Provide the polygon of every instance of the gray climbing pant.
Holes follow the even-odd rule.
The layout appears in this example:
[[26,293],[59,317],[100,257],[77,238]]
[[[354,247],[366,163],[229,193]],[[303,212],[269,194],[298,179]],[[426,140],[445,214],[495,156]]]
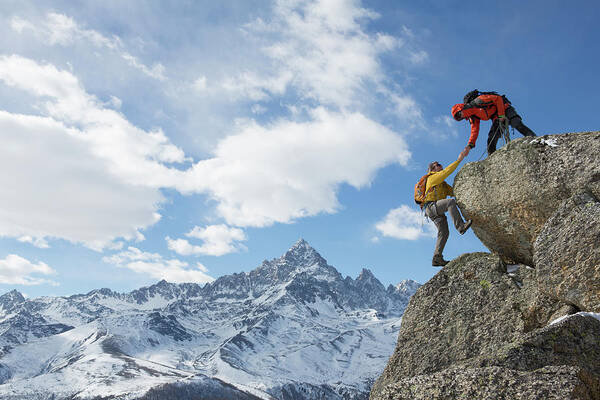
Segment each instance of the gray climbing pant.
[[449,212],[455,227],[459,231],[463,228],[465,223],[461,215],[455,200],[454,198],[449,198],[428,203],[425,212],[428,218],[433,221],[437,228],[438,232],[434,253],[434,257],[439,256],[441,257],[449,235],[448,223],[445,213]]

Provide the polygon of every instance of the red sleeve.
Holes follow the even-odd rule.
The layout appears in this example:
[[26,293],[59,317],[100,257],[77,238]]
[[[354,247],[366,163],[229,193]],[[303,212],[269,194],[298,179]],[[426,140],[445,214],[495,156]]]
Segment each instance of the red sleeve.
[[473,117],[469,119],[471,126],[471,132],[468,144],[473,146],[474,148],[477,139],[478,137],[480,125],[480,119],[478,118],[473,118]]
[[505,115],[505,109],[504,102],[501,96],[495,96],[494,103],[496,107],[498,115],[498,116],[503,115]]

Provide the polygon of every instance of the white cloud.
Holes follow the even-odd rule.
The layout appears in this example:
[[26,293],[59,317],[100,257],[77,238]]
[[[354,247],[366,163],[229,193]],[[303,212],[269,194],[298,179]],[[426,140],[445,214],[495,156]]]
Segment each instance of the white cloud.
[[429,56],[427,52],[423,50],[419,50],[410,54],[410,61],[414,64],[422,64],[426,62],[428,60]]
[[279,95],[283,95],[288,85],[292,78],[292,74],[284,71],[275,77],[262,77],[247,71],[234,78],[226,78],[221,84],[221,88],[230,93],[236,98],[248,98],[254,101],[264,100],[268,98],[273,94]]
[[[410,156],[407,145],[400,135],[349,106],[363,103],[365,93],[378,98],[381,94],[407,122],[406,127],[416,126],[423,118],[419,105],[409,96],[385,89],[379,57],[385,52],[405,46],[403,39],[365,31],[364,25],[378,16],[352,0],[276,1],[274,16],[268,22],[258,21],[246,27],[247,32],[263,34],[268,67],[246,71],[222,83],[234,94],[256,100],[291,94],[299,98],[289,107],[300,111],[290,120],[282,119],[263,126],[251,121],[232,129],[229,136],[217,143],[211,156],[186,169],[173,168],[168,164],[190,162],[181,149],[173,145],[161,130],[145,131],[133,125],[119,111],[122,101],[111,97],[109,104],[103,104],[84,90],[74,73],[17,56],[0,56],[0,82],[33,94],[43,117],[35,117],[0,112],[0,127],[25,154],[24,158],[10,157],[19,183],[13,185],[17,191],[32,198],[21,205],[21,195],[6,202],[16,214],[0,214],[0,235],[20,237],[29,236],[38,240],[55,237],[83,243],[97,250],[115,245],[110,243],[118,238],[131,239],[142,236],[140,231],[156,222],[158,206],[163,200],[159,188],[171,188],[186,194],[206,194],[216,201],[216,212],[230,225],[241,227],[288,223],[300,218],[339,210],[338,188],[345,183],[359,189],[369,185],[378,169],[393,163],[404,165]],[[23,34],[28,30],[52,45],[66,46],[81,41],[115,52],[131,65],[149,75],[164,77],[163,65],[146,66],[125,51],[121,40],[83,27],[66,15],[53,13],[34,23],[14,17],[10,26]],[[173,248],[183,252],[203,254],[210,242],[196,245],[185,239],[171,239]],[[193,84],[194,89],[209,93],[218,86],[201,75]],[[34,183],[46,165],[46,177],[37,188]],[[267,102],[252,108],[252,112],[265,113]],[[46,197],[52,202],[50,209],[39,203]],[[214,254],[227,248],[211,244]],[[45,143],[44,148],[30,143]]]
[[[371,20],[378,18],[378,14],[362,7],[358,0],[281,0],[275,2],[272,16],[267,20],[260,19],[246,25],[246,30],[253,39],[263,42],[262,51],[266,56],[264,63],[221,82],[221,87],[238,99],[267,102],[277,97],[284,99],[292,97],[295,105],[289,106],[292,116],[297,117],[294,113],[296,109],[321,107],[349,112],[376,108],[398,119],[403,132],[429,130],[420,106],[415,99],[387,76],[379,58],[385,53],[392,51],[402,54],[397,59],[408,66],[425,62],[428,56],[425,51],[417,49],[412,43],[414,35],[409,29],[404,27],[399,37],[367,31],[366,24]],[[256,106],[250,109],[256,113]]]
[[431,131],[437,137],[444,138],[448,138],[450,137],[455,138],[459,137],[458,128],[460,126],[453,118],[448,115],[441,115],[433,118],[434,124]]
[[356,188],[361,188],[369,185],[378,169],[393,163],[405,165],[410,157],[410,153],[403,138],[381,125],[358,113],[336,113],[320,108],[311,112],[311,120],[302,123],[282,120],[266,127],[251,122],[238,133],[222,140],[218,145],[212,158],[198,162],[186,175],[186,183],[179,188],[184,191],[205,190],[218,202],[217,209],[228,224],[236,226],[266,226],[276,222],[288,223],[298,218],[315,215],[323,212],[332,213],[339,209],[336,193],[341,184],[348,184]]
[[379,33],[369,34],[363,29],[362,22],[379,17],[376,13],[363,8],[354,0],[280,0],[275,3],[272,17],[268,22],[260,19],[246,26],[247,31],[267,40],[262,50],[271,64],[263,66],[261,73],[249,71],[224,81],[223,88],[239,95],[255,100],[262,100],[271,96],[284,94],[288,88],[293,87],[301,98],[317,101],[318,104],[343,108],[361,102],[366,82],[377,82],[384,78],[378,59],[381,54],[401,46],[403,42],[397,38]]
[[424,217],[420,211],[417,211],[406,205],[402,205],[398,208],[392,209],[388,213],[380,222],[376,223],[375,228],[384,236],[404,240],[416,240],[422,237],[434,237],[438,234],[435,225]]
[[254,104],[251,108],[252,113],[255,114],[264,114],[264,113],[269,110],[266,107],[262,106],[259,104]]
[[35,276],[31,275],[44,275],[46,276],[55,274],[56,272],[46,264],[42,262],[37,263],[33,263],[24,258],[14,254],[10,254],[4,259],[0,259],[0,283],[6,284],[27,285],[31,285],[50,284],[54,286],[58,285],[56,282]]
[[0,81],[14,88],[29,92],[42,101],[38,107],[48,115],[43,117],[0,112],[0,133],[3,144],[0,148],[0,165],[4,172],[0,176],[0,183],[5,194],[0,199],[0,235],[41,239],[54,237],[84,243],[89,247],[99,250],[118,237],[129,239],[140,237],[139,230],[155,223],[160,217],[157,212],[158,204],[164,199],[157,189],[174,179],[179,171],[165,167],[162,162],[180,162],[185,160],[183,152],[171,144],[161,131],[148,132],[138,129],[116,111],[104,108],[98,100],[85,92],[74,75],[50,65],[42,65],[28,59],[14,56],[0,56]]
[[195,80],[193,84],[193,88],[198,91],[201,92],[205,91],[207,88],[207,79],[205,76],[201,76]]
[[29,243],[39,248],[48,248],[50,247],[46,240],[42,238],[33,238],[30,236],[23,236],[16,239],[20,242],[25,243]]
[[48,116],[38,117],[0,112],[0,125],[4,146],[0,147],[0,164],[5,172],[0,181],[11,195],[0,198],[0,235],[38,238],[55,237],[83,243],[92,248],[101,249],[117,238],[133,239],[143,237],[139,231],[159,220],[157,206],[163,199],[158,188],[172,188],[184,193],[208,194],[217,201],[217,212],[232,226],[264,226],[325,212],[335,212],[339,207],[336,194],[340,184],[347,184],[359,188],[369,185],[377,170],[392,163],[406,164],[410,154],[402,137],[359,113],[332,112],[322,108],[310,111],[309,120],[304,122],[281,120],[265,127],[249,122],[237,132],[219,142],[212,157],[198,162],[192,168],[181,170],[169,167],[165,164],[188,161],[183,151],[171,144],[162,131],[144,131],[134,126],[119,112],[106,108],[94,97],[86,93],[73,74],[17,56],[0,56],[0,81],[45,100],[39,106]]
[[122,100],[115,96],[110,96],[110,100],[109,103],[112,107],[116,109],[120,109],[122,105]]
[[402,95],[382,89],[385,94],[386,92],[392,106],[392,108],[397,118],[405,122],[409,127],[416,128],[423,128],[426,126],[423,118],[422,110],[416,101],[410,95]]
[[129,171],[133,180],[139,175],[140,169],[151,168],[150,174],[143,173],[147,178],[157,173],[164,176],[170,172],[175,172],[159,165],[156,161],[170,163],[186,161],[182,150],[171,144],[163,132],[159,130],[147,132],[135,127],[121,114],[113,110],[107,109],[93,96],[86,93],[75,76],[69,72],[59,70],[50,64],[44,65],[23,57],[13,56],[0,56],[0,81],[4,81],[7,85],[29,92],[39,98],[51,98],[42,105],[50,117],[63,122],[66,126],[71,125],[85,130],[85,135],[81,135],[82,140],[91,144],[98,156],[111,160],[114,168],[124,172]]
[[[48,30],[44,33],[49,33],[46,37],[50,44],[68,45],[72,43],[79,30],[74,20],[62,14],[50,13],[47,16],[47,20],[44,27]],[[38,25],[38,29],[42,28]],[[85,34],[85,32],[81,32],[81,34]]]
[[170,282],[178,283],[187,282],[205,283],[215,281],[212,277],[207,275],[208,269],[200,263],[190,267],[188,263],[175,259],[166,260],[160,254],[144,252],[134,247],[129,247],[128,250],[109,257],[104,257],[103,261],[110,264],[129,269],[137,273],[147,275],[157,279],[164,279]]
[[203,228],[196,226],[189,232],[185,236],[201,239],[211,244],[223,243],[230,244],[234,241],[244,241],[246,238],[244,231],[238,228],[230,227],[222,224],[220,225],[211,225]]
[[156,64],[151,67],[148,67],[142,63],[135,57],[128,53],[122,51],[121,56],[131,66],[142,71],[145,74],[153,78],[160,80],[165,80],[165,68],[161,63]]
[[172,239],[168,236],[164,239],[166,239],[169,249],[174,251],[180,255],[187,256],[195,254],[201,254],[202,250],[201,246],[196,245],[192,245],[188,240],[184,239]]
[[125,50],[122,42],[117,36],[107,37],[94,30],[86,29],[81,28],[74,19],[63,14],[55,13],[51,12],[46,15],[45,19],[38,21],[31,22],[18,17],[12,17],[10,24],[12,29],[19,33],[24,33],[25,29],[33,32],[35,36],[51,45],[69,46],[78,41],[84,41],[98,48],[102,48],[107,49],[116,53],[130,66],[141,71],[148,76],[160,80],[165,80],[165,69],[163,65],[159,63],[155,64],[151,67],[146,66],[135,57]]
[[34,25],[30,22],[19,17],[13,17],[10,22],[10,25],[12,29],[21,34],[24,30],[29,29],[33,30],[35,29]]
[[187,239],[172,239],[167,236],[168,248],[181,255],[187,255],[198,254],[219,256],[239,251],[246,248],[237,242],[244,241],[247,239],[243,230],[238,228],[230,227],[221,223],[220,225],[212,225],[202,228],[197,226],[187,233],[186,236],[203,240],[203,245],[192,245]]
[[448,127],[451,128],[455,126],[455,120],[449,116],[447,115],[442,116],[436,117],[436,121],[444,124]]

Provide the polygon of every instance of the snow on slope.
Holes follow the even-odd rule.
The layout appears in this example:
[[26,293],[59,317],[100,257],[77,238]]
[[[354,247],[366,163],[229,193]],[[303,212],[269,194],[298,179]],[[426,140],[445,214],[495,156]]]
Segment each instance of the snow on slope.
[[197,388],[203,385],[224,398],[327,398],[366,398],[372,382],[381,372],[394,348],[402,314],[411,296],[419,285],[409,280],[386,288],[367,270],[363,270],[357,279],[344,278],[304,241],[300,240],[282,257],[266,262],[251,272],[225,276],[208,285],[160,283],[125,294],[115,293],[108,289],[95,290],[85,295],[27,300],[14,291],[0,297],[0,398],[70,398],[87,399],[95,397],[133,399],[142,398],[147,391],[174,390],[185,386]]

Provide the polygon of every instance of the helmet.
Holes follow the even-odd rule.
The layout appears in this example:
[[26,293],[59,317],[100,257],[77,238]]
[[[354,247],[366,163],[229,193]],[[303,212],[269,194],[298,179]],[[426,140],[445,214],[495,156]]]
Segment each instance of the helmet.
[[455,120],[459,121],[464,118],[460,118],[457,114],[458,112],[462,111],[464,107],[464,103],[460,103],[456,104],[452,107],[451,112],[452,115]]

